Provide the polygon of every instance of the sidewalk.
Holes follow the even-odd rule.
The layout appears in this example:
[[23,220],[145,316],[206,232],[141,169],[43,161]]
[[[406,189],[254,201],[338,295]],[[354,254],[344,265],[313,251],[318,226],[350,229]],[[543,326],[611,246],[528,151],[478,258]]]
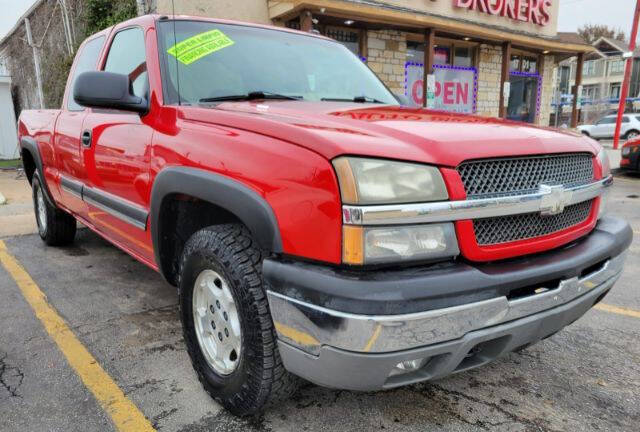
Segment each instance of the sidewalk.
[[17,235],[28,234],[37,232],[37,228],[33,208],[31,192],[30,186],[22,171],[12,170],[0,170],[0,194],[6,198],[6,203],[0,206],[0,238]]
[[621,155],[621,151],[620,149],[624,141],[621,140],[619,147],[616,151],[613,147],[613,141],[606,141],[602,140],[604,141],[600,141],[600,144],[607,150],[611,165],[611,170],[620,168]]

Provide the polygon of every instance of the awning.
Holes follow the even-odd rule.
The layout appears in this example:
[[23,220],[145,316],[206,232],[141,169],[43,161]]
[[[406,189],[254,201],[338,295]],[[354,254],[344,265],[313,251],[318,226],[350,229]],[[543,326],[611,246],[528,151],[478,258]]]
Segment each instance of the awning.
[[298,17],[302,11],[308,10],[315,14],[320,14],[322,9],[324,15],[379,24],[385,24],[395,28],[432,28],[436,31],[464,35],[490,41],[502,42],[511,41],[514,45],[557,53],[588,53],[595,49],[589,45],[563,41],[558,38],[534,36],[524,33],[510,31],[497,27],[478,24],[470,21],[430,14],[426,12],[396,7],[373,0],[359,0],[355,1],[335,0],[296,0],[280,1],[270,0],[269,5],[270,18],[274,20],[289,20]]

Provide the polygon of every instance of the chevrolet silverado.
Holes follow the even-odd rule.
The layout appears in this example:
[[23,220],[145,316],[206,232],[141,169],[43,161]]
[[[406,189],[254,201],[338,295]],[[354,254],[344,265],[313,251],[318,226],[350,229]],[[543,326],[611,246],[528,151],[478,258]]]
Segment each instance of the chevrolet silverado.
[[340,44],[322,36],[282,28],[194,17],[141,16],[89,37],[80,47],[70,73],[61,110],[23,111],[18,125],[22,159],[32,189],[39,234],[48,246],[72,243],[78,221],[157,272],[178,289],[185,343],[195,370],[205,389],[235,415],[252,415],[292,393],[300,377],[323,386],[354,390],[379,390],[437,378],[483,365],[502,355],[529,347],[575,321],[606,295],[620,275],[633,232],[626,222],[606,214],[606,194],[613,181],[606,152],[590,137],[513,122],[403,106],[367,66]]

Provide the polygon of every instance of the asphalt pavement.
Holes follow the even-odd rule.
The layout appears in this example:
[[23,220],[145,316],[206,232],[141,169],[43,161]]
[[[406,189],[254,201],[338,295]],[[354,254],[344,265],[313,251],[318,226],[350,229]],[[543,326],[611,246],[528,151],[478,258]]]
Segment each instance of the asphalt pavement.
[[[252,420],[237,420],[209,398],[198,383],[186,353],[178,317],[176,290],[152,271],[86,229],[81,230],[73,247],[48,249],[35,234],[2,238],[8,253],[24,268],[52,309],[66,322],[72,337],[85,347],[102,369],[156,430],[167,431],[338,431],[392,430],[397,431],[640,431],[640,283],[640,176],[618,175],[610,202],[612,212],[630,221],[636,234],[625,272],[600,309],[594,309],[560,333],[519,353],[514,353],[479,369],[436,381],[378,393],[363,393],[325,389],[310,384],[303,387],[292,399]],[[73,366],[54,338],[56,331],[32,310],[24,291],[6,269],[0,265],[0,431],[117,431],[108,408],[96,398],[91,386]]]

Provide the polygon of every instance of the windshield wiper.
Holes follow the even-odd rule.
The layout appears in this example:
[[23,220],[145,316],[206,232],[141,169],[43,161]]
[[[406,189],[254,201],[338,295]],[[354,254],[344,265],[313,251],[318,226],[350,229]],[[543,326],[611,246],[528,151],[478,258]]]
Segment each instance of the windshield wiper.
[[385,102],[378,100],[377,99],[365,96],[354,96],[356,97],[350,99],[348,98],[324,98],[320,99],[323,101],[344,102],[367,103],[371,103],[384,104]]
[[265,99],[300,100],[304,98],[301,96],[289,96],[266,91],[254,91],[246,94],[238,95],[230,95],[214,97],[204,98],[198,101],[202,103],[211,102],[234,101],[237,101]]

